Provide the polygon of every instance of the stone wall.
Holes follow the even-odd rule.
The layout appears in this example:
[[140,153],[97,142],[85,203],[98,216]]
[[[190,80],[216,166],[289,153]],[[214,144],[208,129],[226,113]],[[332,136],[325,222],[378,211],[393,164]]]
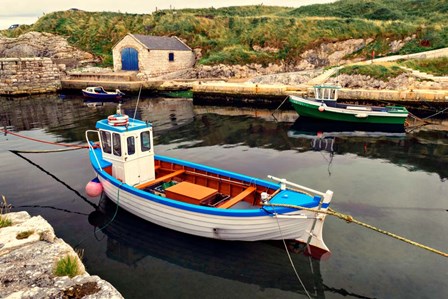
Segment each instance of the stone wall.
[[[124,48],[134,48],[138,53],[138,59],[139,71],[151,76],[172,72],[192,67],[195,63],[195,55],[193,51],[156,50],[149,50],[137,40],[128,34],[113,48],[113,55],[114,71],[119,71],[122,69],[121,52]],[[174,61],[169,61],[169,53],[174,53]]]
[[14,95],[35,94],[55,92],[61,88],[61,72],[57,65],[49,58],[0,58],[0,95]]

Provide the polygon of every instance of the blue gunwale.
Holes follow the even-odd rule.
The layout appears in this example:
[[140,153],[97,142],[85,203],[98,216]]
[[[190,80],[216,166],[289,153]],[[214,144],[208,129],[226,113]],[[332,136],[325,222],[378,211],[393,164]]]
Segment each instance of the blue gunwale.
[[[289,213],[298,210],[284,207],[272,207],[266,206],[259,209],[222,209],[211,207],[197,205],[181,202],[140,190],[129,185],[123,183],[101,169],[98,165],[95,155],[103,168],[108,162],[103,160],[101,149],[97,148],[89,151],[90,161],[96,173],[116,187],[144,199],[179,209],[204,214],[233,217],[257,217],[270,215],[274,212],[280,214]],[[280,188],[280,184],[228,171],[207,166],[164,156],[155,155],[155,159],[168,162],[176,163],[181,165],[215,173],[254,184],[274,189]],[[319,198],[313,198],[307,195],[287,190],[283,190],[270,200],[278,204],[291,204],[298,205],[309,208],[316,208],[319,204]],[[294,194],[295,201],[293,203],[289,195]],[[326,208],[330,204],[325,204],[321,207]],[[283,197],[288,199],[283,201]]]

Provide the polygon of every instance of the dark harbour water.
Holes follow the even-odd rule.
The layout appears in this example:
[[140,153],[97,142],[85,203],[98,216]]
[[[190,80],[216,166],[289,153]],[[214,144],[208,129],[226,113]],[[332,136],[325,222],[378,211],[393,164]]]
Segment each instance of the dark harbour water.
[[[154,123],[157,153],[192,161],[264,178],[269,174],[323,191],[330,189],[335,192],[331,207],[365,222],[443,251],[448,252],[448,128],[446,123],[422,127],[405,134],[391,136],[362,132],[337,132],[338,128],[320,128],[313,130],[296,121],[295,111],[277,111],[274,118],[269,110],[198,106],[185,99],[142,98],[136,116]],[[86,198],[84,186],[93,176],[85,149],[55,153],[13,153],[9,151],[60,149],[54,146],[9,135],[0,135],[0,191],[14,207],[13,211],[26,210],[32,215],[42,215],[54,228],[57,235],[74,247],[85,250],[83,261],[88,272],[109,281],[127,298],[308,298],[305,291],[295,274],[281,242],[223,242],[195,237],[170,231],[142,221],[119,209],[107,199]],[[324,240],[333,253],[328,260],[317,261],[293,252],[292,259],[299,276],[311,298],[448,298],[448,259],[427,251],[336,218],[328,217],[324,229]],[[47,95],[22,99],[0,99],[0,119],[2,124],[15,128],[17,133],[28,137],[54,142],[84,143],[84,130],[94,128],[95,121],[115,112],[115,105],[86,105],[81,97],[61,98]],[[133,117],[136,98],[124,103],[125,112]]]

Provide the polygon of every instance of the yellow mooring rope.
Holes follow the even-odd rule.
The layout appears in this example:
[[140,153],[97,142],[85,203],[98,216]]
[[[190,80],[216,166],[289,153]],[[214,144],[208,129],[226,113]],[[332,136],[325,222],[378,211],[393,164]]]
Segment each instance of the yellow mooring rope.
[[448,253],[441,251],[419,243],[405,238],[378,228],[368,224],[355,219],[350,215],[344,214],[336,211],[330,208],[327,210],[320,210],[304,207],[294,205],[280,204],[276,204],[266,203],[265,206],[282,207],[305,210],[317,213],[327,214],[344,220],[348,223],[354,223],[364,227],[375,231],[394,238],[400,240],[404,242],[418,247],[440,255],[448,258]]

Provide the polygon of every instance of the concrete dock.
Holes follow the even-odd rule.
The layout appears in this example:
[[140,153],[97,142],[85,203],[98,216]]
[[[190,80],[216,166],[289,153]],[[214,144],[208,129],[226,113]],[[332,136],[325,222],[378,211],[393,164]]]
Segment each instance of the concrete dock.
[[[289,95],[302,95],[313,96],[313,85],[324,83],[331,71],[327,71],[320,76],[300,85],[264,84],[259,84],[243,82],[231,82],[227,80],[211,79],[188,79],[164,80],[155,78],[150,80],[140,80],[135,72],[103,73],[88,73],[72,74],[61,82],[62,90],[80,90],[89,86],[101,86],[108,90],[118,89],[128,94],[136,94],[141,91],[148,93],[160,91],[168,91],[191,90],[195,101],[199,103],[210,104],[221,102],[232,104],[249,104],[253,105],[260,104],[264,106],[268,103],[271,108],[278,105]],[[339,92],[339,100],[349,102],[360,101],[364,103],[373,104],[384,102],[395,104],[411,106],[419,106],[423,103],[429,103],[437,107],[448,107],[448,90],[432,89],[408,89],[404,88],[399,90],[355,89],[342,88]]]
[[[227,98],[231,97],[238,98],[244,98],[248,102],[257,100],[261,102],[268,99],[276,103],[280,103],[289,95],[298,95],[313,96],[314,91],[312,86],[307,84],[296,86],[274,85],[249,84],[245,83],[219,83],[198,83],[194,84],[192,89],[195,100],[208,102],[213,101],[213,98]],[[396,104],[414,106],[418,106],[424,103],[430,103],[435,106],[448,107],[448,90],[384,90],[362,89],[351,89],[343,88],[339,90],[338,98],[343,101],[356,101],[369,102],[372,104],[379,102],[387,102],[392,104]]]

